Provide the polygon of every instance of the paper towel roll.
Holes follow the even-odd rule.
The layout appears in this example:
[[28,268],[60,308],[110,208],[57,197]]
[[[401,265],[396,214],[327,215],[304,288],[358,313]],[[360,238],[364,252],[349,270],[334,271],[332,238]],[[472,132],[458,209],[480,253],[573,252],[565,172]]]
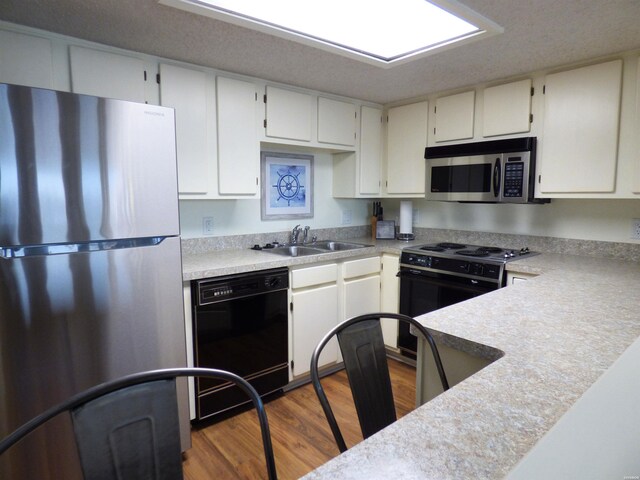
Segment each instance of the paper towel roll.
[[412,201],[401,201],[400,206],[400,223],[399,234],[412,234],[412,217],[413,219],[412,210]]

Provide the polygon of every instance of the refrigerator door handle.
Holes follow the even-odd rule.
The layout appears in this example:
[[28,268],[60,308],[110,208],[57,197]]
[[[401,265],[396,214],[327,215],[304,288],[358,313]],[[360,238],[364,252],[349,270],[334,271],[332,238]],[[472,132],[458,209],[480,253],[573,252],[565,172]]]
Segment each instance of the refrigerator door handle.
[[7,259],[23,257],[53,255],[79,253],[85,253],[108,250],[124,249],[159,245],[166,237],[161,236],[157,237],[152,237],[128,239],[106,240],[81,243],[50,244],[44,245],[33,245],[14,247],[0,247],[0,258]]

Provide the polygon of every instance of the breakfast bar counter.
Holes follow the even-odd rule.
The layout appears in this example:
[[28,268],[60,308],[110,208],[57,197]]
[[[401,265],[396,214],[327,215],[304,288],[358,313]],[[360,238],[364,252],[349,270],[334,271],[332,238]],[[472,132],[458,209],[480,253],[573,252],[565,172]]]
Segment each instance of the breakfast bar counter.
[[[504,478],[524,459],[536,444],[547,442],[545,436],[600,377],[614,376],[608,370],[640,335],[640,288],[640,264],[597,257],[544,254],[509,263],[506,270],[539,275],[534,278],[419,317],[420,321],[433,331],[437,341],[451,345],[480,344],[502,352],[502,356],[481,370],[373,436],[305,476],[305,480],[324,479],[489,479]],[[615,429],[635,428],[639,419],[624,418]],[[615,382],[609,381],[611,397],[617,395]],[[640,471],[630,471],[627,475],[638,475]],[[598,457],[585,460],[599,462]],[[608,462],[615,463],[616,459],[606,458]],[[633,388],[640,389],[636,380]]]

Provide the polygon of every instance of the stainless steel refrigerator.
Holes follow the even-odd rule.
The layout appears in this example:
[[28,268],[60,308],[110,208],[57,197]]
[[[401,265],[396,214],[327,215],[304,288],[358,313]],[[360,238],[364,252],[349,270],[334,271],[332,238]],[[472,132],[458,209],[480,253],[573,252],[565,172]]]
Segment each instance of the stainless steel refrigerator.
[[[169,108],[12,85],[0,84],[0,436],[5,436],[16,427],[52,405],[88,387],[127,374],[148,369],[186,366],[186,358],[177,185],[174,112]],[[79,468],[69,420],[63,417],[0,459],[0,478],[79,479]],[[183,446],[188,442],[188,402],[185,382],[181,384]]]

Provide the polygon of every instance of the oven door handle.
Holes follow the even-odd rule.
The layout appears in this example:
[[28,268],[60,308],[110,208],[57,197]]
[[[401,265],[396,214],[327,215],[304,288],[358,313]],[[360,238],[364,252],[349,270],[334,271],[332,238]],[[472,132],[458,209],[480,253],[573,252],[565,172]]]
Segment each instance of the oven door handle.
[[412,280],[422,282],[441,287],[450,288],[454,288],[465,291],[486,293],[494,290],[498,288],[498,286],[490,287],[478,285],[478,280],[468,279],[471,284],[467,284],[460,282],[453,282],[443,279],[435,278],[417,273],[413,273],[409,270],[404,271],[400,270],[396,276],[402,279]]

